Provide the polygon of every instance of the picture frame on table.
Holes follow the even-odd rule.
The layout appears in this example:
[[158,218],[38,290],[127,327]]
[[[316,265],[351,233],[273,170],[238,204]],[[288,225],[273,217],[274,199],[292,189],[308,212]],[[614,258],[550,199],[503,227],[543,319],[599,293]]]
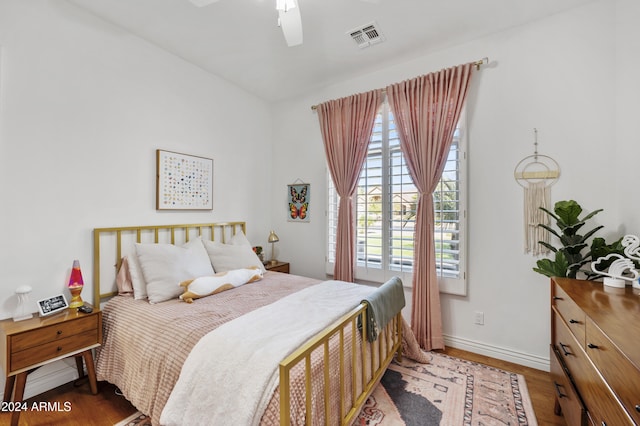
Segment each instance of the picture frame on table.
[[39,300],[38,300],[37,304],[40,316],[46,316],[54,314],[63,311],[69,307],[66,299],[63,294],[60,294],[55,296]]

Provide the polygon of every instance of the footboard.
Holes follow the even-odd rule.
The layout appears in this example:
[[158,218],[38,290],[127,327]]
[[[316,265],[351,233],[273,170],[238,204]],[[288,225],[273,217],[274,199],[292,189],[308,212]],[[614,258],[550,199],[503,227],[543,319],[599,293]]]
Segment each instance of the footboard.
[[[367,303],[363,302],[289,356],[280,363],[280,424],[287,426],[291,424],[292,408],[292,370],[304,369],[304,420],[306,425],[321,424],[323,420],[314,418],[314,403],[324,405],[321,410],[325,425],[333,424],[348,425],[352,423],[386,370],[396,353],[401,357],[402,329],[401,313],[397,314],[389,324],[380,332],[377,340],[371,343],[367,342],[366,327],[362,327],[361,334],[358,325],[358,318],[361,324],[366,324]],[[312,368],[318,364],[322,370],[321,374],[313,374]],[[313,398],[314,389],[321,389],[320,398]],[[335,352],[337,344],[338,360],[330,355]],[[337,406],[337,412],[333,412],[332,406]],[[331,404],[337,399],[337,404]]]

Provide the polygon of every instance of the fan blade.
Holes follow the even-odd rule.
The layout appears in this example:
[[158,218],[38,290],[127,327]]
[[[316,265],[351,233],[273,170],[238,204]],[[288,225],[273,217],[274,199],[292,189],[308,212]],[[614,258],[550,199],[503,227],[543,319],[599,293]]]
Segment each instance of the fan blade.
[[278,11],[279,21],[281,27],[286,41],[289,47],[299,45],[303,43],[303,35],[300,10],[297,0],[294,0],[296,4],[296,7],[288,9],[286,12],[281,10]]
[[191,3],[198,7],[203,7],[208,5],[220,1],[218,0],[189,0]]

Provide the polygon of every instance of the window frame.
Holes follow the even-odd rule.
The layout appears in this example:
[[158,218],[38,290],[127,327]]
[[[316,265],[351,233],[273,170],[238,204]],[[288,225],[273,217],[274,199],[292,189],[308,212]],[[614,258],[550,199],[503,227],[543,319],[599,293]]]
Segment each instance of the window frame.
[[[467,234],[468,214],[467,216],[468,180],[467,150],[468,146],[466,115],[463,109],[458,124],[459,137],[458,142],[459,158],[458,170],[460,195],[459,200],[459,272],[458,277],[449,277],[439,274],[438,278],[440,293],[467,296],[467,282],[466,278],[468,238]],[[334,271],[334,263],[329,256],[332,245],[335,254],[335,224],[337,220],[338,198],[336,191],[331,189],[333,184],[330,173],[327,167],[326,225],[325,264],[327,274],[332,276]],[[406,287],[411,287],[413,271],[395,270],[387,267],[379,268],[374,268],[363,266],[356,260],[356,265],[354,271],[356,281],[383,283],[392,277],[397,276],[401,279]],[[390,166],[389,161],[389,148],[382,155],[382,160],[385,167],[382,178],[385,183],[382,192],[386,194]],[[387,217],[383,223],[388,224],[382,228],[382,235],[383,241],[389,242],[389,221]],[[388,214],[390,200],[385,196],[382,201],[382,214]],[[388,102],[384,100],[379,113],[388,114],[389,110]],[[354,221],[357,227],[357,206],[354,204]],[[383,126],[387,125],[388,121],[383,117]],[[388,128],[384,127],[387,134],[384,138],[388,137]],[[330,227],[334,227],[333,234]]]

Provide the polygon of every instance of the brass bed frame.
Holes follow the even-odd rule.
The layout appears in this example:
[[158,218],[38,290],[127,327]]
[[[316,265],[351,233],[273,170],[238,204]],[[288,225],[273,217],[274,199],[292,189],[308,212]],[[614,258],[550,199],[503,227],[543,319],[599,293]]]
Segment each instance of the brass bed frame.
[[[365,323],[367,303],[363,302],[330,326],[323,330],[283,360],[279,365],[280,383],[280,425],[290,425],[291,394],[290,377],[293,368],[304,362],[305,382],[306,425],[317,424],[312,417],[312,391],[311,356],[317,348],[321,352],[323,367],[322,381],[325,419],[336,418],[329,405],[330,391],[330,370],[337,367],[329,362],[329,343],[338,340],[339,356],[338,374],[339,380],[339,417],[341,425],[348,425],[353,422],[395,355],[401,358],[402,336],[401,312],[380,332],[377,340],[367,344],[366,327],[362,327],[362,345],[356,345],[356,338],[351,338],[351,344],[345,343],[345,330],[351,330],[351,335],[355,337],[358,332],[358,321]],[[94,306],[99,307],[102,301],[117,295],[115,277],[127,248],[138,242],[181,244],[194,237],[200,237],[223,243],[239,231],[246,233],[246,223],[238,221],[231,222],[170,225],[156,225],[98,228],[94,228],[93,291]],[[351,368],[351,401],[346,401],[348,373],[344,367],[347,360],[354,366],[361,366],[361,371]],[[363,362],[356,362],[359,356]]]

